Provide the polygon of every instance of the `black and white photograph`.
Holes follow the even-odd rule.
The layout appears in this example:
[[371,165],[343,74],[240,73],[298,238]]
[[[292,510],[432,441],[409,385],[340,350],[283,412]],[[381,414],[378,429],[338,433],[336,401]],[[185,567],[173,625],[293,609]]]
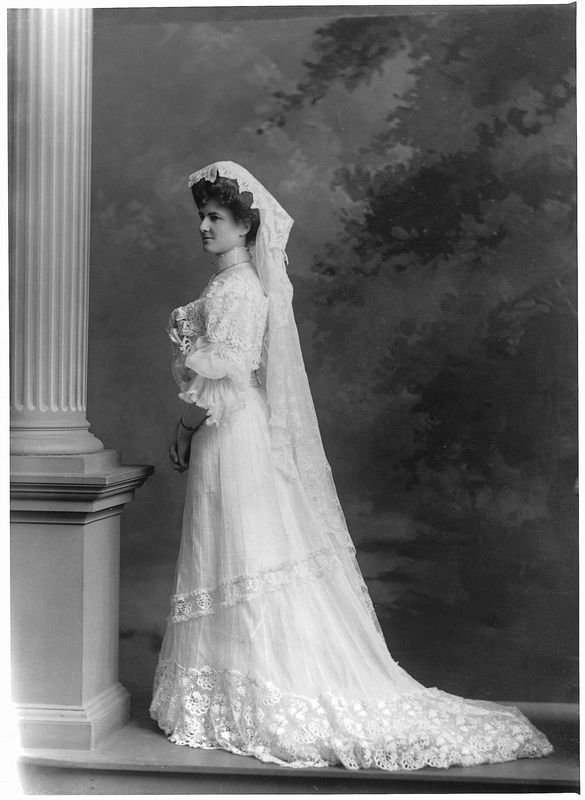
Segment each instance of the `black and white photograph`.
[[577,3],[468,3],[350,5],[27,5],[6,11],[10,446],[10,676],[16,780],[22,795],[423,794],[579,793],[579,633],[577,160]]

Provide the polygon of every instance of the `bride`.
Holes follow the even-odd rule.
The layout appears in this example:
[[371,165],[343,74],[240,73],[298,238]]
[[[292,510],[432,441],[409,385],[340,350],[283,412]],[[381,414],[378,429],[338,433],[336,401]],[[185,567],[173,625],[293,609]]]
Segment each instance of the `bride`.
[[359,567],[323,449],[292,310],[292,288],[286,273],[285,247],[293,220],[255,178],[239,165],[228,161],[214,163],[190,175],[189,182],[199,213],[203,249],[215,258],[216,269],[201,297],[173,311],[168,330],[175,352],[173,371],[187,405],[169,454],[176,470],[189,469],[175,590],[155,677],[150,713],[174,743],[199,748],[218,748],[291,767],[316,767],[339,764],[351,769],[374,767],[387,770],[481,764],[552,754],[553,746],[517,708],[479,700],[468,700],[422,684],[405,672],[390,656]]

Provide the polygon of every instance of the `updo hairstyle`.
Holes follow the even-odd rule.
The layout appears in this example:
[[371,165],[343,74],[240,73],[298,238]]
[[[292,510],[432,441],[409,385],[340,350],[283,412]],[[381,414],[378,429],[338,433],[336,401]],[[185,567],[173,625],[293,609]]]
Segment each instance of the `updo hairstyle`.
[[203,179],[195,183],[191,188],[195,203],[199,209],[207,202],[213,200],[230,211],[236,221],[251,225],[246,237],[246,245],[254,243],[260,222],[259,210],[251,207],[253,196],[249,191],[239,192],[237,181],[233,179],[219,176],[214,182]]

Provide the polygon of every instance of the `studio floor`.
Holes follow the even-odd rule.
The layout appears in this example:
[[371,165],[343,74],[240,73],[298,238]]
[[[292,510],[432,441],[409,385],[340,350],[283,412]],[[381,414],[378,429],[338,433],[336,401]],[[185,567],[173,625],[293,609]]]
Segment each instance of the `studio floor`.
[[130,724],[107,739],[95,750],[23,750],[19,760],[19,774],[24,794],[50,795],[55,794],[160,794],[259,794],[424,793],[579,792],[579,724],[575,707],[531,704],[524,709],[522,703],[517,704],[550,739],[555,747],[555,755],[540,759],[523,759],[506,763],[463,768],[453,767],[445,770],[430,768],[413,771],[386,772],[378,770],[349,771],[341,767],[301,770],[263,763],[254,758],[234,755],[224,751],[208,751],[182,747],[169,743],[164,735],[147,716],[147,696],[133,699],[133,718]]

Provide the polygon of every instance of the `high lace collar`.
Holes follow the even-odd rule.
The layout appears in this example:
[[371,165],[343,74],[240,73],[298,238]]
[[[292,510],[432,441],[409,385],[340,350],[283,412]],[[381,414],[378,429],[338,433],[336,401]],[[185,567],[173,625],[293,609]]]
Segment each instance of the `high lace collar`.
[[217,255],[214,260],[217,269],[216,274],[219,274],[225,270],[243,263],[250,262],[251,258],[248,248],[244,246],[236,246],[230,250]]

